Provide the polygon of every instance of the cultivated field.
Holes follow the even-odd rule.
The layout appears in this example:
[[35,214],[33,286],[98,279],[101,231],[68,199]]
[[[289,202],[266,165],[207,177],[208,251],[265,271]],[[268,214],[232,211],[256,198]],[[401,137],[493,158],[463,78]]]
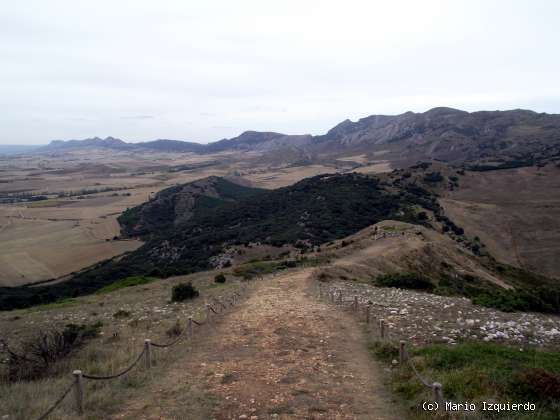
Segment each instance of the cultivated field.
[[[77,152],[45,157],[33,156],[0,160],[0,223],[0,286],[11,286],[60,277],[105,259],[136,249],[142,243],[132,240],[118,240],[119,226],[116,219],[121,212],[148,200],[152,194],[175,183],[188,182],[205,176],[226,174],[227,170],[205,166],[198,170],[177,170],[183,165],[195,167],[216,157],[159,154],[149,155],[140,153],[132,155],[111,152],[97,151],[88,153]],[[39,201],[29,201],[28,196],[45,196]]]

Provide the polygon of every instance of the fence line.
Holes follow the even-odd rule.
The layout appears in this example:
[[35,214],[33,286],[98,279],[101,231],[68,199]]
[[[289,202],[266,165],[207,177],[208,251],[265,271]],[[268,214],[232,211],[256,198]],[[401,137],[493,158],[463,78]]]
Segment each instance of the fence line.
[[72,381],[69,386],[45,413],[38,418],[38,420],[43,420],[47,418],[62,402],[65,398],[75,386],[75,382],[73,381]]
[[[185,330],[181,329],[178,337],[172,341],[164,344],[152,342],[150,339],[145,339],[143,350],[138,354],[133,363],[117,374],[102,376],[86,374],[79,370],[74,370],[72,374],[74,379],[69,386],[52,405],[52,406],[39,417],[38,420],[45,420],[56,410],[73,389],[74,391],[76,410],[79,415],[82,415],[84,411],[84,379],[96,381],[101,380],[111,380],[122,376],[128,373],[136,367],[143,357],[145,361],[145,368],[149,370],[152,366],[152,347],[157,348],[165,348],[172,347],[184,338],[185,334]],[[218,311],[210,304],[206,303],[206,317],[204,321],[197,321],[189,316],[186,331],[186,332],[192,340],[193,332],[192,324],[200,327],[211,323],[212,313],[218,315],[227,309],[226,305],[218,299],[213,299],[223,307],[222,311]],[[234,291],[231,295],[223,298],[229,302],[231,307],[235,304],[237,299],[241,297],[240,292]]]
[[82,374],[82,377],[86,379],[95,380],[108,380],[117,378],[124,375],[134,368],[138,363],[144,355],[146,353],[146,349],[144,348],[140,353],[132,364],[125,369],[120,372],[116,374],[110,375],[103,375],[99,376],[95,375]]
[[[406,363],[411,369],[420,383],[426,387],[432,390],[435,401],[443,408],[445,402],[442,391],[442,384],[438,382],[431,382],[422,377],[413,363],[408,356],[405,340],[399,341],[399,362],[393,361],[393,365],[400,363],[401,367]],[[326,294],[322,289],[322,284],[318,283],[318,294],[319,298],[328,297],[328,301],[333,304],[341,306],[345,309],[345,305],[350,304],[349,308],[354,312],[359,315],[360,311],[360,297],[356,294],[350,299],[344,299],[342,290],[335,291],[329,287]],[[378,318],[378,327],[379,337],[383,340],[389,340],[390,335],[389,326],[383,318]],[[385,305],[375,303],[368,300],[363,306],[366,324],[370,324],[372,319],[371,308],[373,305],[385,307]]]

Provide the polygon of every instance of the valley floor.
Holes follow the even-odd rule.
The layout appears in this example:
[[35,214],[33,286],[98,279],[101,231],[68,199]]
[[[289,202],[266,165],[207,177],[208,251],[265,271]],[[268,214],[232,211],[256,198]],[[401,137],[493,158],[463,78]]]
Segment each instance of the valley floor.
[[192,352],[169,368],[164,376],[156,380],[138,397],[131,399],[113,419],[283,419],[394,419],[403,418],[383,381],[383,373],[368,354],[367,339],[360,326],[350,314],[335,310],[326,303],[318,300],[312,291],[310,279],[311,270],[303,270],[296,273],[286,273],[265,281],[252,283],[255,287],[248,299],[234,311],[227,314],[193,346]]

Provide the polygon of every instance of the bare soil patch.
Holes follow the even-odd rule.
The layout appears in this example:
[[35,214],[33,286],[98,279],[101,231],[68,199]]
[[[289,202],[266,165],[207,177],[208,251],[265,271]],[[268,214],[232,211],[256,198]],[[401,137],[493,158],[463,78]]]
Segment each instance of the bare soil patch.
[[176,418],[255,419],[281,418],[300,419],[393,419],[402,418],[391,401],[378,369],[368,354],[366,338],[360,326],[350,315],[336,310],[313,296],[309,287],[310,270],[284,274],[258,284],[251,296],[239,309],[223,318],[209,335],[201,339],[190,355],[173,366],[165,377],[144,393],[143,397],[132,400],[123,411],[113,418],[172,419]]

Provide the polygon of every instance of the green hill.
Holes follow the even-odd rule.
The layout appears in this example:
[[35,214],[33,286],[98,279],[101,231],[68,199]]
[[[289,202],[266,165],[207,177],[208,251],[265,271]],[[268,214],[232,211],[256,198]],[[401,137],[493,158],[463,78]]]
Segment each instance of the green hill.
[[260,243],[279,247],[287,243],[303,249],[347,236],[381,220],[390,219],[422,224],[423,218],[418,216],[420,208],[439,209],[435,197],[428,191],[415,185],[391,186],[377,178],[356,174],[315,176],[287,187],[269,191],[247,189],[217,178],[211,180],[211,187],[195,195],[187,217],[177,210],[178,196],[187,189],[200,188],[199,181],[161,192],[155,201],[125,212],[120,219],[125,232],[133,233],[140,222],[142,229],[135,231],[149,239],[141,248],[117,260],[108,260],[77,274],[70,280],[46,286],[7,288],[0,290],[0,309],[10,309],[51,302],[64,298],[92,293],[120,279],[136,275],[148,275],[162,277],[195,272],[212,268],[211,258],[219,255],[227,246]]

